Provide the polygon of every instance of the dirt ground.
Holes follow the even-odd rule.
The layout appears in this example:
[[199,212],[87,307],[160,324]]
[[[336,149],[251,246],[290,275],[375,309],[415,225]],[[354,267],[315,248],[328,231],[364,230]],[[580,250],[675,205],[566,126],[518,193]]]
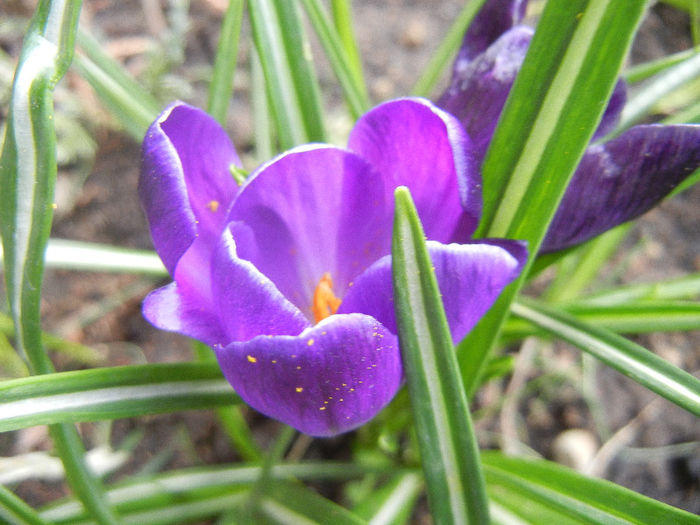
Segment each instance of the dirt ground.
[[[551,459],[556,452],[554,443],[564,430],[578,429],[593,437],[594,453],[602,444],[597,436],[601,424],[607,428],[609,456],[599,472],[610,480],[689,511],[700,512],[700,426],[695,418],[609,369],[599,367],[594,375],[582,372],[579,352],[559,344],[538,350],[525,374],[526,379],[541,378],[517,402],[518,437],[537,453]],[[140,146],[106,121],[106,115],[86,85],[75,73],[69,73],[57,95],[58,108],[69,113],[88,130],[97,147],[94,161],[86,168],[76,161],[66,163],[59,176],[54,237],[151,249],[149,234],[136,195]],[[158,282],[145,277],[49,270],[46,275],[43,308],[46,330],[95,348],[100,366],[191,360],[191,350],[185,338],[153,329],[140,315],[140,301]],[[156,58],[170,45],[163,31],[177,14],[176,9],[163,10],[158,7],[188,4],[184,2],[86,0],[83,16],[86,27],[107,45],[107,50],[156,91],[163,102],[178,97],[202,106],[206,92],[206,80],[216,47],[222,0],[191,0],[191,17],[184,48],[168,50],[172,62],[166,71],[154,71]],[[371,94],[376,101],[407,94],[459,9],[461,1],[368,1],[353,2],[357,33]],[[233,461],[237,458],[211,412],[200,411],[116,421],[111,425],[80,425],[89,448],[104,443],[107,432],[112,446],[117,447],[137,431],[141,435],[130,459],[107,479],[115,480],[139,470],[145,464],[162,468]],[[643,217],[608,270],[615,282],[651,281],[700,270],[700,187],[696,187]],[[690,47],[688,21],[680,12],[658,5],[644,24],[630,60],[641,61]],[[251,154],[252,126],[250,113],[249,28],[244,22],[235,92],[227,125],[239,150]],[[637,338],[641,344],[692,373],[700,372],[700,333],[662,334]],[[49,447],[43,427],[0,435],[0,456],[11,456]],[[66,493],[61,482],[26,480],[15,491],[33,506],[44,503]],[[336,82],[327,65],[319,61],[319,75],[331,118],[340,133],[349,125],[342,115]],[[345,459],[344,437],[312,442],[306,456]],[[251,412],[247,413],[261,446],[273,436],[276,426]],[[0,48],[15,58],[20,47],[15,31],[0,24]],[[484,445],[498,445],[499,421],[487,418],[478,422]],[[0,6],[0,18],[23,15],[29,2],[14,0]],[[593,378],[594,404],[602,415],[601,421],[583,399],[582,378]],[[491,385],[479,399],[483,406],[507,387],[507,380]],[[63,370],[86,366],[72,358],[55,353],[56,366]],[[551,358],[558,364],[554,373],[544,365]],[[90,172],[83,185],[81,173]],[[315,56],[322,56],[316,45]]]

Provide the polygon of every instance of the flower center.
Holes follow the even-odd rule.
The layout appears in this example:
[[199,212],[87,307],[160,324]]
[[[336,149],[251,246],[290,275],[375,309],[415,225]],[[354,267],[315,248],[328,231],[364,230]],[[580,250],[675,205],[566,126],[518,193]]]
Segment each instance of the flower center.
[[311,309],[316,323],[336,313],[341,303],[341,299],[337,298],[334,294],[332,290],[333,283],[329,272],[325,272],[321,278],[315,289]]

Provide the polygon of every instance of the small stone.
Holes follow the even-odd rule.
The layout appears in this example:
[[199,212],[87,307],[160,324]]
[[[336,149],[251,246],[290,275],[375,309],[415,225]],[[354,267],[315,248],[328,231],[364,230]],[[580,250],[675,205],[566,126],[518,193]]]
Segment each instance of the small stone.
[[422,19],[415,18],[410,20],[409,20],[400,36],[400,43],[407,48],[415,48],[424,44],[427,38],[428,30],[425,21]]
[[578,471],[584,471],[590,463],[598,450],[598,445],[596,437],[589,431],[584,429],[570,429],[560,433],[555,439],[552,445],[552,449],[553,457],[557,462],[570,467]]
[[384,100],[389,98],[393,95],[394,91],[394,83],[387,77],[379,77],[372,83],[371,88],[372,94],[378,99]]

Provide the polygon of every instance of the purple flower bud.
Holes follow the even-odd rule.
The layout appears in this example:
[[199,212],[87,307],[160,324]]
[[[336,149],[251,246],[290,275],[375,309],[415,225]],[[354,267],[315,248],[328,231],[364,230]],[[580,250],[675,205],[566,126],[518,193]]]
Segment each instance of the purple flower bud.
[[[613,140],[589,146],[569,185],[541,246],[541,252],[553,252],[579,244],[622,223],[638,217],[660,202],[682,181],[700,167],[700,125],[646,126],[632,127]],[[531,28],[515,25],[522,17],[526,2],[515,0],[488,0],[467,32],[454,66],[451,83],[436,104],[457,117],[464,126],[473,143],[472,152],[479,164],[483,161],[498,120],[516,76],[522,66],[532,35]],[[592,140],[598,140],[615,128],[626,99],[625,83],[619,80]]]

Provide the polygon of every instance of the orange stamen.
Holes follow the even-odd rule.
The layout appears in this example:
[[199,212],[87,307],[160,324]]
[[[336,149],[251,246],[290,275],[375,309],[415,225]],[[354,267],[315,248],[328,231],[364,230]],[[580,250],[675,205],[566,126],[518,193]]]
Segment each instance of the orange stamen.
[[333,285],[330,273],[326,272],[321,278],[315,289],[311,309],[316,323],[336,313],[342,301],[335,296],[332,290]]

